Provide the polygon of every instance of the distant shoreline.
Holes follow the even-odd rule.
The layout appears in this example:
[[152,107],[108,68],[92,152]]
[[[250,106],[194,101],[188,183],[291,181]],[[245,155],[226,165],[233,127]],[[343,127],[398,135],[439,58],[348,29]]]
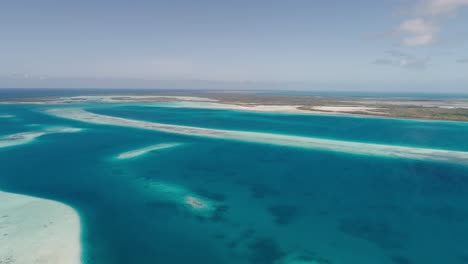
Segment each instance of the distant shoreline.
[[154,93],[142,94],[138,93],[93,95],[51,96],[24,98],[0,98],[0,103],[19,104],[65,104],[88,103],[149,103],[172,102],[185,103],[187,108],[192,104],[197,108],[239,110],[257,112],[300,113],[363,116],[431,120],[456,121],[468,121],[468,98],[454,99],[429,99],[425,98],[417,99],[374,98],[360,97],[322,97],[306,95],[276,95],[252,93],[218,92],[209,91],[199,92],[191,91],[168,93],[166,91],[162,94]]

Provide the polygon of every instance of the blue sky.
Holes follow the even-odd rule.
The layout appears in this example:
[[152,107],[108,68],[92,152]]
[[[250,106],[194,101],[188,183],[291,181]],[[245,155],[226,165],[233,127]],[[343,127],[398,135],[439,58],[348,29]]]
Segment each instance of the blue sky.
[[233,1],[183,0],[88,1],[16,0],[2,2],[0,12],[0,87],[171,88],[278,89],[407,91],[468,91],[468,4],[468,0],[394,0],[322,1],[302,0],[280,1],[243,0]]

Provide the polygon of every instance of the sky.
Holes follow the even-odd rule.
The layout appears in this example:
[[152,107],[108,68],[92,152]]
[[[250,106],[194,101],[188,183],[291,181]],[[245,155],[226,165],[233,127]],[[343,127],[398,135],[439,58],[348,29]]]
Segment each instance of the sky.
[[167,0],[92,0],[71,1],[65,0],[0,0],[0,87],[83,88],[246,89],[404,91],[439,92],[468,92],[468,0],[321,0],[236,0]]

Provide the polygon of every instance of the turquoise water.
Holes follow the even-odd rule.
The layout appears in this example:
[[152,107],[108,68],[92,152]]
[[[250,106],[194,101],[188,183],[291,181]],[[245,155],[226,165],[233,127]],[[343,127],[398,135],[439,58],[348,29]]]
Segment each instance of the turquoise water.
[[[52,106],[0,105],[0,114],[7,113],[15,118],[0,118],[0,136],[55,126],[78,127],[84,130],[78,133],[45,135],[28,144],[0,149],[0,189],[7,191],[48,198],[69,204],[79,212],[83,227],[84,264],[135,263],[239,263],[282,264],[297,256],[322,261],[317,263],[401,264],[416,263],[468,263],[468,166],[456,164],[362,156],[349,154],[179,135],[131,128],[97,125],[57,118],[41,112]],[[177,108],[131,104],[90,104],[80,106],[94,113],[140,120],[189,126],[307,136],[354,141],[468,151],[468,123],[305,115],[267,114],[217,110]],[[208,216],[195,213],[162,196],[157,184],[162,182],[199,196],[218,206],[214,214]],[[134,159],[122,160],[114,159],[121,153],[157,144],[182,143],[177,147],[151,152]]]

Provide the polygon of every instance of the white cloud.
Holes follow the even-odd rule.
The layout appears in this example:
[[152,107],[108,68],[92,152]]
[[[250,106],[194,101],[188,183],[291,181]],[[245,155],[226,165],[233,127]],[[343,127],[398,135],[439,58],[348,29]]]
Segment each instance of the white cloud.
[[422,15],[431,16],[438,16],[450,14],[457,11],[457,9],[458,9],[464,6],[468,6],[468,0],[424,0],[426,1],[422,1],[417,11]]
[[426,67],[430,61],[431,60],[427,57],[423,58],[410,58],[402,59],[398,62],[401,67],[417,69],[422,69],[426,68]]
[[436,38],[437,33],[440,31],[440,24],[441,18],[454,13],[462,7],[468,7],[468,0],[422,0],[414,11],[414,17],[403,21],[399,26],[397,30],[398,35],[401,37],[401,43],[406,46],[418,46],[427,45],[433,43]]
[[394,65],[394,61],[390,59],[378,59],[374,61],[374,64],[379,65],[386,66],[390,66]]
[[393,50],[386,53],[391,57],[383,59],[378,59],[374,61],[374,64],[384,66],[392,66],[411,69],[425,69],[430,61],[430,57],[417,57],[398,51],[393,51]]
[[426,45],[431,43],[434,39],[434,34],[438,31],[438,27],[429,22],[422,19],[411,19],[407,20],[400,24],[399,29],[404,35],[402,42],[404,45],[411,46]]

